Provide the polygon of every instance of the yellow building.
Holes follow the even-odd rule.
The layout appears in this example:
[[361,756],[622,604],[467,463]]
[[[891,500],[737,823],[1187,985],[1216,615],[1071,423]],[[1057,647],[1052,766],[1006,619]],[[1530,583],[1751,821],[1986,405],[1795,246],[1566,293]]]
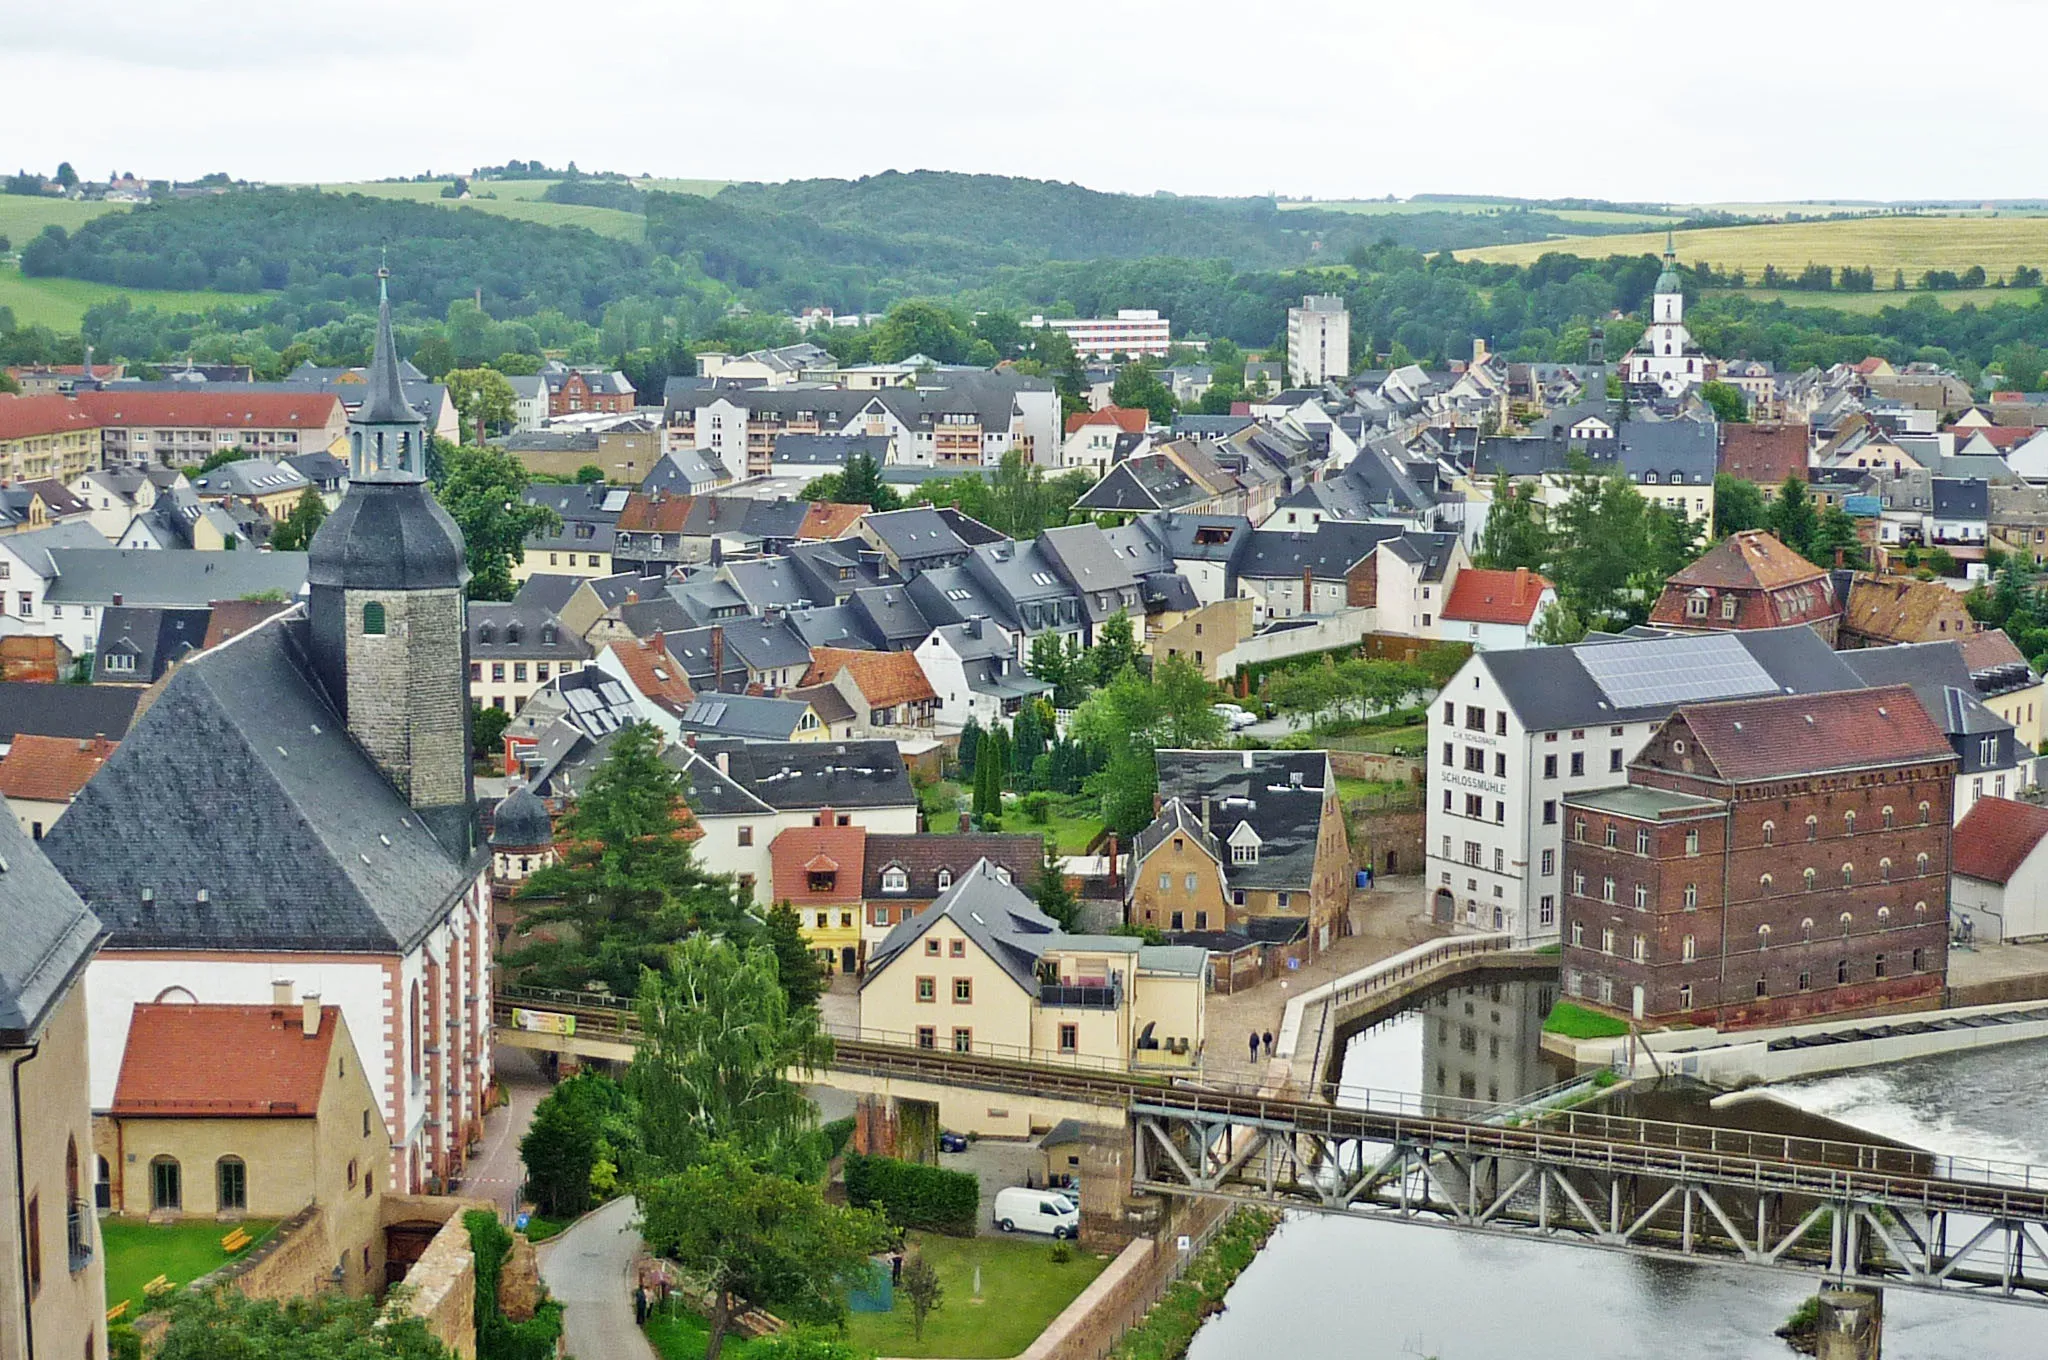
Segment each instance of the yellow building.
[[857,971],[860,963],[866,828],[838,824],[827,808],[818,825],[788,827],[776,834],[769,846],[774,902],[789,904],[796,910],[804,937],[828,973]]
[[1149,629],[1145,649],[1155,658],[1179,656],[1189,659],[1207,680],[1219,682],[1230,678],[1219,664],[1224,657],[1256,632],[1256,601],[1246,595],[1219,601],[1179,616],[1155,635]]
[[103,466],[101,421],[71,398],[63,395],[22,396],[0,394],[0,481],[17,482],[56,478],[66,481]]
[[[1202,1060],[1206,1018],[1206,951],[1195,947],[1144,945],[1137,937],[1067,934],[984,858],[928,907],[894,929],[871,958],[860,994],[861,1027],[868,1036],[963,1052],[1139,1070],[1198,1068]],[[1011,1132],[993,1113],[994,1124],[988,1132]]]
[[311,995],[294,1005],[289,982],[279,982],[271,1006],[148,1002],[134,1006],[112,1109],[98,1127],[98,1142],[110,1168],[108,1196],[115,1213],[159,1219],[287,1219],[313,1204],[319,1215],[310,1229],[327,1237],[312,1288],[326,1285],[332,1262],[343,1265],[342,1287],[352,1295],[376,1292],[385,1276],[379,1200],[391,1154],[388,1130],[341,1011]]

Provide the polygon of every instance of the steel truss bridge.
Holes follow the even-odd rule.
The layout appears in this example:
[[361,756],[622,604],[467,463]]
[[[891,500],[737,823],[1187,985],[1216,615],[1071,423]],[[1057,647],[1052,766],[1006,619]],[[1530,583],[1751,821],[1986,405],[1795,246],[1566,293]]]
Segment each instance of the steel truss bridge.
[[[1868,1287],[1908,1288],[2048,1307],[2048,1168],[1935,1155],[1914,1150],[1558,1109],[1503,1119],[1501,1107],[1447,1098],[1343,1088],[1335,1105],[1276,1096],[1212,1078],[1139,1075],[1110,1066],[921,1048],[904,1035],[837,1034],[834,1068],[862,1075],[1070,1100],[1125,1112],[1133,1138],[1132,1189],[1177,1196],[1201,1196],[1671,1258],[1773,1268]],[[510,1027],[517,1007],[575,1017],[577,1032],[636,1042],[631,1013],[607,998],[507,990],[496,999],[498,1024]]]

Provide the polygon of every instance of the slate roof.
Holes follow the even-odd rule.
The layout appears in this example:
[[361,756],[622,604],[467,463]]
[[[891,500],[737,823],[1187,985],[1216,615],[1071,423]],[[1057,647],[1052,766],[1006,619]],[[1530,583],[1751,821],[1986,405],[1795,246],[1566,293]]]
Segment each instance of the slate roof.
[[778,469],[786,466],[815,471],[819,473],[842,469],[855,454],[866,454],[879,465],[886,460],[891,440],[885,435],[782,433],[775,438],[772,460]]
[[470,601],[466,607],[471,661],[506,659],[534,660],[587,659],[593,652],[586,642],[564,626],[553,613],[534,604],[516,599],[511,602]]
[[[0,932],[0,1044],[17,1049],[35,1041],[53,1011],[81,977],[104,935],[101,924],[12,815],[0,815],[0,901],[5,903],[7,929]],[[41,688],[81,688],[68,686],[37,686]]]
[[807,703],[823,725],[828,726],[853,722],[858,716],[851,705],[835,686],[827,684],[792,687],[784,691],[784,697]]
[[354,741],[309,674],[303,616],[295,610],[185,664],[43,842],[51,860],[108,925],[115,947],[403,953],[445,917],[448,904],[473,884],[466,853],[444,847]]
[[1619,693],[1611,695],[1586,668],[1583,659],[1592,648],[1676,649],[1629,653],[1674,674],[1705,667],[1738,651],[1759,667],[1770,690],[1732,688],[1722,697],[1787,691],[1804,694],[1859,688],[1862,683],[1839,655],[1808,626],[1795,626],[1696,636],[1622,640],[1595,640],[1569,646],[1479,652],[1473,662],[1486,668],[1523,725],[1533,732],[1661,719],[1678,706],[1676,702],[1631,702]]
[[76,685],[9,681],[0,683],[0,743],[11,742],[24,733],[78,739],[103,735],[118,739],[127,732],[144,691],[136,686]]
[[585,578],[576,576],[536,573],[520,584],[512,603],[557,615],[574,595]]
[[677,718],[682,731],[724,737],[785,742],[794,738],[810,705],[801,700],[744,694],[702,695],[686,706]]
[[1225,864],[1231,887],[1307,891],[1312,880],[1324,789],[1334,787],[1326,752],[1161,750],[1157,754],[1161,798],[1176,799],[1191,812],[1198,828],[1203,797],[1210,799],[1210,833],[1217,842],[1228,843],[1235,827],[1246,823],[1260,838],[1259,858],[1256,864]]
[[1179,509],[1210,500],[1214,493],[1199,485],[1164,454],[1151,454],[1127,459],[1111,467],[1098,482],[1078,499],[1075,507],[1086,510],[1118,512],[1145,512]]
[[1994,797],[1979,799],[1954,829],[1952,845],[1952,872],[1988,882],[2006,884],[2048,833],[2048,807]]
[[[95,655],[94,680],[105,682],[147,683],[160,677],[170,664],[203,646],[212,614],[209,608],[168,608],[124,605],[107,607],[102,614]],[[124,658],[128,664],[116,670],[109,658]]]
[[28,569],[46,580],[59,569],[57,553],[95,552],[108,553],[116,552],[105,537],[88,522],[80,520],[51,525],[41,529],[21,531],[0,537],[0,547],[24,562]]
[[1060,927],[1031,901],[1015,883],[1000,882],[990,861],[981,859],[930,905],[894,927],[872,955],[861,988],[868,987],[940,917],[947,917],[991,957],[1020,988],[1035,997],[1037,990],[1035,965],[1043,950],[1060,942]]
[[133,1006],[111,1112],[116,1117],[315,1118],[342,1015],[339,1006],[322,1006],[315,1036],[304,1035],[301,1006],[170,1003],[138,1003]]
[[[865,898],[887,901],[934,900],[942,891],[937,878],[942,869],[949,873],[951,882],[959,881],[982,859],[1007,869],[1015,884],[1029,888],[1041,871],[1045,852],[1042,837],[1022,834],[869,833],[866,842],[866,865],[862,893]],[[893,866],[904,871],[908,884],[902,893],[884,891],[883,872]]]
[[1342,582],[1350,571],[1376,551],[1380,543],[1402,538],[1400,525],[1326,520],[1310,532],[1263,529],[1253,532],[1235,573],[1239,579],[1299,581],[1304,570],[1313,570],[1317,579]]
[[894,558],[908,566],[947,557],[963,558],[970,547],[932,507],[924,506],[888,512],[867,513],[862,521]]
[[155,549],[58,549],[49,554],[59,573],[49,586],[45,598],[52,604],[109,604],[118,593],[126,605],[203,606],[214,600],[278,591],[289,599],[298,596],[307,584],[309,556],[302,552],[200,551]]
[[748,743],[720,739],[699,741],[696,751],[700,758],[715,762],[721,755],[727,758],[729,780],[759,801],[777,809],[913,807],[917,801],[903,758],[894,742],[883,740],[831,742],[770,742]]
[[527,785],[522,783],[514,786],[493,808],[490,842],[494,847],[528,848],[550,845],[553,839],[552,817],[546,803]]
[[266,496],[288,492],[301,493],[312,484],[297,468],[277,464],[261,458],[249,458],[223,464],[192,480],[193,489],[204,497],[215,498],[226,496]]
[[1680,707],[1676,714],[1723,781],[1740,783],[1896,764],[1955,759],[1949,744],[1908,687],[1902,685],[1822,694],[1781,696]]
[[1975,520],[1988,518],[1990,511],[1989,483],[1983,480],[1936,477],[1932,479],[1932,494],[1933,516],[1938,519]]
[[885,649],[894,650],[913,646],[929,634],[932,626],[903,588],[871,588],[852,592],[846,607],[863,620],[863,628],[869,635],[882,639]]

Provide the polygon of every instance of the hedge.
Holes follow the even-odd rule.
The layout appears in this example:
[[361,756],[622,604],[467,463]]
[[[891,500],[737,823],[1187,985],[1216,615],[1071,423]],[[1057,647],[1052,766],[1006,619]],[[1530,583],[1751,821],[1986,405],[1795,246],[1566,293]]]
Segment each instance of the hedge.
[[844,1160],[844,1177],[849,1203],[859,1207],[879,1207],[893,1225],[971,1236],[975,1229],[980,1205],[980,1184],[976,1175],[882,1157],[848,1152]]

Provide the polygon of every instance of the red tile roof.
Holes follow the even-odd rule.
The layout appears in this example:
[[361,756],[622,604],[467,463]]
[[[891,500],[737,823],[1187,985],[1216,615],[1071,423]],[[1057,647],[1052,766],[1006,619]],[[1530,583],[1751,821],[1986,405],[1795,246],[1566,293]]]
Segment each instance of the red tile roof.
[[1981,436],[1996,449],[2002,452],[2027,441],[2040,432],[2031,426],[1995,426],[1951,426],[1948,431],[1955,434],[1958,447],[1968,443],[1973,436]]
[[0,794],[9,798],[48,802],[71,802],[116,748],[117,743],[103,738],[81,739],[25,734],[18,734],[5,758],[0,760]]
[[1675,714],[1724,780],[1737,783],[1922,761],[1953,760],[1954,753],[1907,685],[1683,706]]
[[1150,424],[1150,412],[1144,408],[1124,408],[1110,406],[1093,411],[1068,415],[1064,433],[1071,434],[1086,426],[1101,424],[1113,425],[1126,433],[1143,434]]
[[1966,665],[1973,674],[2006,665],[2026,663],[2026,658],[2003,630],[1994,628],[1968,634],[1959,641]]
[[[812,905],[855,903],[861,901],[867,831],[860,826],[796,826],[782,830],[770,844],[774,901],[788,901],[801,910]],[[832,890],[824,892],[812,891],[809,877],[814,871],[834,874]],[[821,810],[828,823],[832,815],[830,808]]]
[[292,393],[228,391],[150,392],[117,389],[77,394],[76,401],[100,426],[256,429],[324,428],[339,423],[343,413],[340,398],[329,392]]
[[1766,530],[1744,530],[1731,535],[1668,579],[1668,585],[1720,589],[1776,590],[1805,584],[1825,576],[1826,572],[1797,554]]
[[112,1107],[114,1116],[191,1117],[312,1117],[317,1113],[332,1047],[341,1022],[339,1007],[322,1006],[318,1031],[311,1039],[303,1034],[301,1006],[139,1003],[134,1006]]
[[630,495],[615,524],[616,530],[674,533],[682,531],[694,500],[692,496],[674,496],[663,493],[635,493]]
[[223,600],[212,602],[208,626],[201,646],[202,650],[209,649],[242,633],[275,614],[292,607],[289,603],[254,600]]
[[798,541],[821,541],[838,539],[850,534],[862,516],[870,512],[870,507],[863,505],[850,505],[828,502],[811,502],[797,534]]
[[812,664],[800,682],[804,685],[827,683],[843,669],[851,670],[855,684],[872,708],[886,708],[905,703],[936,702],[938,697],[913,652],[875,652],[849,649],[816,647],[812,649]]
[[97,429],[101,423],[69,397],[60,395],[22,396],[0,393],[0,441],[56,434],[67,431]]
[[611,644],[608,651],[617,658],[634,688],[647,699],[678,713],[695,700],[695,693],[689,684],[682,666],[667,652],[663,635],[656,634],[647,639],[618,641]]
[[1806,423],[1724,423],[1721,429],[1718,471],[1762,485],[1776,487],[1791,475],[1803,481],[1808,480],[1810,433]]
[[2048,808],[1995,797],[1981,798],[1955,827],[1952,843],[1953,872],[1977,879],[2005,884],[2048,832]]
[[1449,621],[1525,625],[1531,621],[1544,591],[1552,587],[1547,578],[1522,568],[1511,571],[1467,567],[1458,573],[1452,591],[1442,610],[1442,617]]

